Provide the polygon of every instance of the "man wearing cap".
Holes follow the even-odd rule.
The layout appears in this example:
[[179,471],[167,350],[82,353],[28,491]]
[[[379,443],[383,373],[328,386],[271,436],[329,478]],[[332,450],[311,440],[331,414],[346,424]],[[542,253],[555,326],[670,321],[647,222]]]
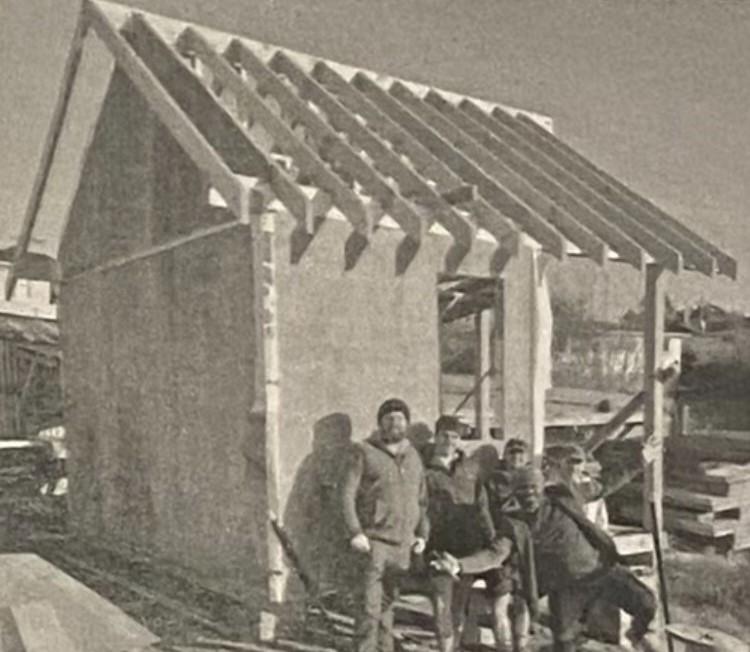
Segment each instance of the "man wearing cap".
[[498,460],[487,482],[487,488],[490,507],[493,514],[503,509],[512,496],[512,475],[515,470],[528,465],[528,446],[524,440],[516,438],[510,438],[504,446],[502,458]]
[[578,507],[591,520],[603,527],[607,527],[606,507],[602,501],[619,490],[630,482],[642,472],[643,463],[650,461],[652,453],[651,446],[645,444],[641,449],[641,458],[603,469],[600,478],[593,477],[587,469],[587,457],[583,448],[575,443],[548,447],[544,452],[545,474],[548,484],[564,484],[570,491]]
[[393,609],[402,577],[409,568],[411,553],[424,553],[428,533],[427,496],[423,464],[418,454],[406,437],[410,416],[409,407],[401,399],[389,399],[382,404],[377,412],[378,430],[365,441],[355,445],[345,473],[342,488],[343,518],[349,533],[349,544],[355,556],[357,579],[355,594],[357,604],[356,627],[356,652],[392,652],[394,646],[393,633]]
[[[436,423],[434,446],[427,462],[428,514],[431,530],[427,548],[433,559],[430,565],[436,632],[441,652],[451,652],[461,636],[472,585],[478,579],[483,579],[492,600],[509,590],[505,576],[500,569],[510,552],[511,540],[498,537],[490,514],[486,490],[482,483],[479,459],[467,457],[459,447],[462,427],[456,416],[441,416]],[[496,639],[499,630],[495,627]]]
[[518,517],[528,524],[531,534],[540,595],[548,594],[554,652],[575,652],[580,621],[593,603],[601,596],[606,595],[607,600],[630,614],[633,620],[627,636],[637,650],[654,650],[646,636],[656,611],[654,594],[626,568],[618,563],[619,557],[614,543],[607,533],[587,519],[582,513],[571,491],[563,484],[552,485],[544,489],[544,479],[540,471],[528,468],[518,470],[514,478],[514,495],[520,507]]

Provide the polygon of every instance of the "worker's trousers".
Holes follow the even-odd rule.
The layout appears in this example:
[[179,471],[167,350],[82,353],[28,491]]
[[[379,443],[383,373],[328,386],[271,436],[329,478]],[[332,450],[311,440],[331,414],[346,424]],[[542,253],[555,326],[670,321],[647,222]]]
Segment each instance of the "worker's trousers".
[[576,652],[576,641],[581,621],[590,607],[597,599],[605,597],[607,601],[618,607],[630,615],[633,619],[631,630],[635,638],[640,638],[647,632],[656,612],[656,602],[652,591],[623,566],[614,566],[591,579],[575,582],[549,593],[549,605],[554,643],[554,652]]
[[356,603],[356,628],[355,652],[393,652],[394,648],[393,630],[394,626],[394,604],[399,595],[399,585],[409,568],[410,560],[410,550],[408,546],[393,545],[370,539],[371,553],[361,554],[357,557],[358,570],[357,585],[354,591]]

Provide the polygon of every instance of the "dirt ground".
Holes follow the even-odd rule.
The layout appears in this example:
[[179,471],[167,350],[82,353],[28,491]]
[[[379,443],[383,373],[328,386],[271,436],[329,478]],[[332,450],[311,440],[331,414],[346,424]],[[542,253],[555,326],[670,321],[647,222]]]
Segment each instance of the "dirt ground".
[[[162,649],[167,650],[186,646],[202,637],[247,640],[254,628],[247,620],[248,607],[240,601],[209,591],[143,554],[103,547],[77,537],[68,531],[65,498],[34,497],[12,498],[0,496],[0,552],[34,552],[45,558],[114,603],[136,620],[162,638]],[[738,554],[731,560],[720,557],[672,550],[665,556],[672,621],[696,623],[719,629],[750,642],[750,563],[748,555]],[[334,638],[320,620],[312,618],[303,633],[301,626],[284,632],[289,639],[341,649],[346,646],[347,637]],[[605,652],[616,647],[590,642],[581,648],[584,652]],[[548,648],[549,634],[542,629],[540,651]],[[432,643],[430,634],[421,630],[425,645]]]

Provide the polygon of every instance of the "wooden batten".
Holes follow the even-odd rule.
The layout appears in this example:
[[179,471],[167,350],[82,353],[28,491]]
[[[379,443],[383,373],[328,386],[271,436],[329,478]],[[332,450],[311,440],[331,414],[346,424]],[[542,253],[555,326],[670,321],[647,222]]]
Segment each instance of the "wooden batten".
[[[385,112],[402,120],[409,132],[434,154],[447,164],[465,183],[476,185],[485,200],[502,214],[513,219],[517,216],[508,213],[508,194],[477,165],[465,156],[413,113],[397,102],[366,76],[357,73],[353,80],[354,85],[364,94],[371,99]],[[520,225],[534,238],[558,258],[564,258],[566,247],[564,237],[552,227],[542,220],[536,220],[532,215],[530,220]],[[394,104],[384,101],[384,95],[392,100]],[[401,107],[399,112],[394,111],[394,105]],[[398,86],[407,91],[406,87]]]
[[[737,261],[731,257],[643,197],[634,192],[610,175],[601,170],[563,142],[555,138],[524,116],[519,114],[517,122],[524,128],[524,133],[539,139],[536,144],[541,147],[546,145],[551,153],[561,158],[566,166],[575,162],[576,173],[581,174],[581,178],[592,184],[608,197],[619,202],[623,202],[628,211],[637,208],[636,215],[668,241],[678,243],[681,248],[686,247],[707,263],[705,257],[706,253],[714,258],[720,272],[733,279],[737,278]],[[493,116],[503,113],[498,109],[494,109]]]
[[148,67],[157,75],[170,93],[180,104],[194,124],[210,141],[235,174],[247,176],[257,176],[268,180],[274,192],[303,227],[312,230],[313,214],[308,200],[285,171],[254,143],[237,118],[218,102],[212,93],[172,46],[139,15],[134,15],[130,22],[130,29],[136,50]]
[[620,207],[601,195],[579,179],[567,163],[562,163],[548,155],[549,150],[542,155],[537,148],[531,146],[519,136],[518,122],[502,112],[493,112],[494,122],[507,128],[503,130],[500,126],[492,125],[506,141],[511,142],[543,169],[548,174],[565,186],[565,188],[603,217],[624,232],[650,255],[658,264],[678,274],[682,270],[683,262],[682,253],[668,242],[661,239],[656,234],[645,227]]
[[[438,191],[446,198],[454,192],[460,193],[455,199],[468,199],[462,207],[473,217],[479,227],[491,234],[502,247],[513,251],[517,250],[520,232],[514,224],[490,205],[480,196],[476,196],[476,186],[468,184],[410,133],[406,124],[399,117],[399,105],[381,90],[380,100],[391,103],[395,113],[388,114],[369,98],[360,93],[347,81],[325,63],[319,61],[312,70],[313,77],[335,95],[344,106],[364,119],[369,127],[390,143],[394,151],[407,157],[416,170],[423,176],[435,183]],[[468,187],[472,188],[472,198],[462,196]]]
[[14,263],[7,274],[5,289],[5,300],[11,300],[17,280],[15,272],[16,266],[27,251],[49,176],[72,92],[75,78],[81,59],[84,41],[88,27],[88,19],[83,8],[78,16],[74,30],[71,46],[64,65],[61,81],[48,132],[43,146],[41,160],[35,176],[14,255]]
[[[497,127],[498,123],[481,110],[476,104],[469,100],[462,101],[459,109],[443,100],[440,107],[457,125],[473,136],[486,148],[519,173],[548,197],[554,205],[558,205],[617,252],[619,258],[642,271],[645,261],[645,256],[641,247],[626,234],[579,200],[561,183],[549,175],[527,154],[522,153],[505,138]],[[436,102],[434,94],[427,99]]]
[[114,57],[117,64],[148,102],[150,106],[196,166],[207,174],[211,183],[225,199],[230,209],[240,219],[247,213],[249,197],[245,189],[234,173],[159,81],[155,75],[139,57],[130,45],[109,21],[105,14],[94,4],[87,0],[83,7],[86,20]]
[[376,134],[359,123],[352,113],[282,52],[278,52],[269,63],[270,67],[277,72],[286,76],[294,85],[302,98],[314,103],[321,108],[326,115],[329,123],[337,130],[346,134],[350,142],[365,151],[380,172],[393,178],[399,186],[400,193],[411,201],[429,209],[426,215],[427,229],[434,219],[447,229],[457,243],[469,250],[475,235],[475,229],[471,221],[458,213],[417,173],[402,161]]
[[239,41],[234,40],[225,55],[233,62],[242,66],[263,90],[268,95],[276,100],[289,120],[301,123],[305,128],[307,136],[315,142],[318,148],[318,157],[323,161],[329,161],[335,171],[343,170],[357,181],[367,193],[380,203],[391,217],[398,222],[403,231],[415,242],[420,242],[425,230],[424,220],[411,204],[396,191],[329,126],[298,97],[248,48]]
[[455,107],[434,91],[430,91],[423,100],[411,94],[403,98],[422,119],[458,149],[464,152],[501,183],[515,201],[514,211],[532,211],[538,218],[552,224],[585,254],[602,266],[607,262],[609,250],[607,243],[569,213],[566,208],[558,205],[537,189],[524,175],[489,148],[483,138],[482,128],[474,125]]

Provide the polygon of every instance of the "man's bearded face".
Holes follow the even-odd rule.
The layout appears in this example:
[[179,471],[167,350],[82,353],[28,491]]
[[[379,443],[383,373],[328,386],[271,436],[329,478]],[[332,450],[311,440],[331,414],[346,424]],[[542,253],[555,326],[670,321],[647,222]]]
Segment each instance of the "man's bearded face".
[[380,421],[380,427],[382,439],[386,443],[396,443],[401,441],[406,437],[408,426],[408,421],[405,415],[399,411],[384,414]]

